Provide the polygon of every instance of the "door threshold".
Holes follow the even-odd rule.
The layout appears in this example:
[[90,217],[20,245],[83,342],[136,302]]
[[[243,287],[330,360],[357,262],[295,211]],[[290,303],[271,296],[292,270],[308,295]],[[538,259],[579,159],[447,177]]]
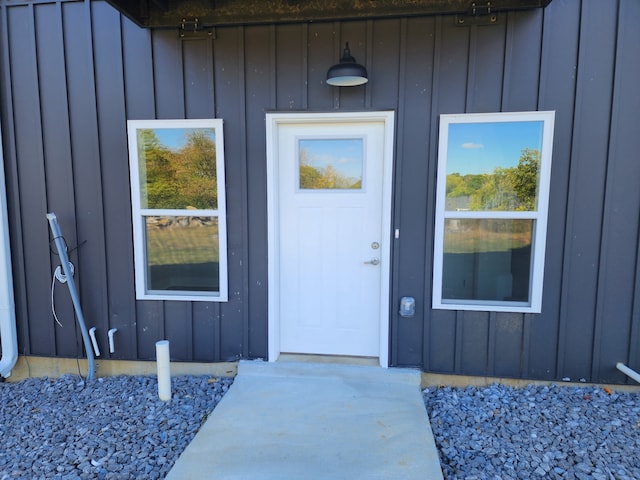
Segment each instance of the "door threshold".
[[311,363],[334,364],[358,365],[373,366],[380,366],[379,357],[368,357],[333,355],[310,354],[290,353],[281,353],[276,361],[279,362],[294,362]]

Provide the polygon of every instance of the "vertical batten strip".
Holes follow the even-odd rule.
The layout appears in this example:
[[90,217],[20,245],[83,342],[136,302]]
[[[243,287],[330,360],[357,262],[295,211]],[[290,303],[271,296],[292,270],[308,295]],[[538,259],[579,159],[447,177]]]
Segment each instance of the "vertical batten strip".
[[[390,329],[390,354],[389,358],[391,366],[398,365],[399,337],[399,321],[397,309],[399,297],[403,294],[398,290],[399,280],[400,241],[394,237],[389,239],[391,243],[391,253],[390,258],[392,262],[391,296]],[[401,183],[405,153],[404,148],[405,143],[399,135],[395,145],[394,192],[395,190],[392,220],[392,232],[400,228],[399,223],[402,201],[402,196],[397,193],[402,191]],[[406,68],[407,57],[405,48],[408,34],[407,29],[407,20],[403,19],[401,23],[399,49],[400,66],[399,70],[398,103],[403,105],[406,97],[406,79],[407,75]],[[399,112],[396,123],[398,132],[404,132],[405,119],[403,114]],[[368,32],[368,38],[372,38],[372,32]],[[369,44],[368,51],[373,49]],[[366,62],[372,62],[368,57]],[[367,98],[370,102],[370,94]]]
[[[371,71],[374,57],[374,21],[370,20],[366,20],[366,37],[365,41],[366,49],[365,55],[366,61],[365,65],[367,66],[369,75],[371,75]],[[372,108],[372,94],[373,88],[368,88],[365,84],[364,89],[365,100],[364,98],[364,105],[366,109]],[[401,42],[403,37],[404,38],[401,31]],[[399,74],[402,75],[402,67]],[[406,35],[406,31],[405,29],[404,35]]]
[[[338,55],[334,63],[337,63],[341,57],[342,48],[341,47],[342,38],[341,33],[341,26],[340,22],[335,21],[337,22],[333,22],[334,35],[333,40],[333,49],[334,55]],[[340,109],[340,88],[335,88],[331,87],[333,94],[333,104],[334,109]]]
[[[246,55],[245,51],[246,45],[246,31],[245,27],[240,27],[238,47],[238,63],[240,67],[238,73],[239,89],[241,93],[239,98],[240,102],[238,106],[240,124],[246,126],[241,129],[239,137],[240,149],[239,161],[240,167],[240,176],[242,189],[240,196],[242,205],[241,209],[242,239],[241,269],[242,275],[241,281],[242,299],[250,298],[249,277],[249,228],[248,211],[249,207],[248,194],[248,184],[247,159],[248,141],[246,125],[247,121]],[[244,358],[249,358],[250,325],[249,320],[249,314],[250,306],[249,302],[243,302],[241,317],[242,323],[242,353]],[[303,94],[305,106],[307,88],[305,88]],[[304,71],[306,76],[306,60]]]
[[309,107],[309,27],[308,23],[304,23],[301,27],[301,32],[300,37],[301,47],[300,51],[302,56],[301,60],[302,76],[303,74],[302,83],[302,90],[301,109],[306,111]]

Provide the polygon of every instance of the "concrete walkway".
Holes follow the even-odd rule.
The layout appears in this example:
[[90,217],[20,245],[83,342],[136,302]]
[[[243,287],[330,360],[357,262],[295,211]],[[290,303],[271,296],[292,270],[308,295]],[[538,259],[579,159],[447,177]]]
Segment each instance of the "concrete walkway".
[[302,363],[276,363],[241,361],[234,383],[169,473],[167,480],[235,479],[250,480],[299,480],[382,479],[405,480],[419,479],[438,480],[443,478],[430,426],[420,391],[420,375],[418,371],[364,366]]

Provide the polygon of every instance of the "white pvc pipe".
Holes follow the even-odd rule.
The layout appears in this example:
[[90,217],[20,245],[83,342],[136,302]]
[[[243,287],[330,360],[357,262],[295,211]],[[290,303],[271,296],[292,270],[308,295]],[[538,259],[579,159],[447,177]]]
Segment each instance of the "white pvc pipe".
[[89,333],[93,347],[96,356],[100,356],[100,352],[95,333],[96,329],[96,327],[92,327],[89,329]]
[[160,401],[167,401],[171,399],[170,361],[169,346],[169,342],[167,339],[156,342],[157,369],[158,373],[158,393]]
[[616,368],[637,382],[640,383],[640,373],[637,372],[631,369],[619,361],[616,365]]
[[115,352],[114,335],[118,330],[117,328],[111,328],[108,332],[109,347],[110,353],[114,353]]
[[[9,377],[18,359],[18,351],[16,321],[13,288],[13,280],[9,234],[6,188],[2,147],[0,143],[0,342],[2,353],[0,360],[0,375],[5,378]],[[2,136],[2,132],[0,127],[0,139]]]

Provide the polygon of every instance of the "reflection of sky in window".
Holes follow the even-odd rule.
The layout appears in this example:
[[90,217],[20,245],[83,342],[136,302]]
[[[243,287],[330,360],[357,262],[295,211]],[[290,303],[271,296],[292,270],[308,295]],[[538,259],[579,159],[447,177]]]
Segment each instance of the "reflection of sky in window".
[[496,167],[508,168],[517,166],[523,149],[528,148],[541,150],[543,122],[539,121],[524,122],[459,123],[449,125],[448,140],[447,174],[458,173],[462,175],[471,174],[492,173]]
[[172,150],[176,150],[181,148],[185,145],[187,137],[194,132],[200,130],[206,131],[208,133],[212,140],[215,138],[213,129],[205,128],[155,128],[153,130],[161,145]]
[[299,140],[299,149],[307,152],[309,161],[309,165],[317,169],[321,170],[330,165],[341,174],[348,177],[358,178],[362,178],[363,150],[363,143],[362,139],[355,139],[303,139]]

